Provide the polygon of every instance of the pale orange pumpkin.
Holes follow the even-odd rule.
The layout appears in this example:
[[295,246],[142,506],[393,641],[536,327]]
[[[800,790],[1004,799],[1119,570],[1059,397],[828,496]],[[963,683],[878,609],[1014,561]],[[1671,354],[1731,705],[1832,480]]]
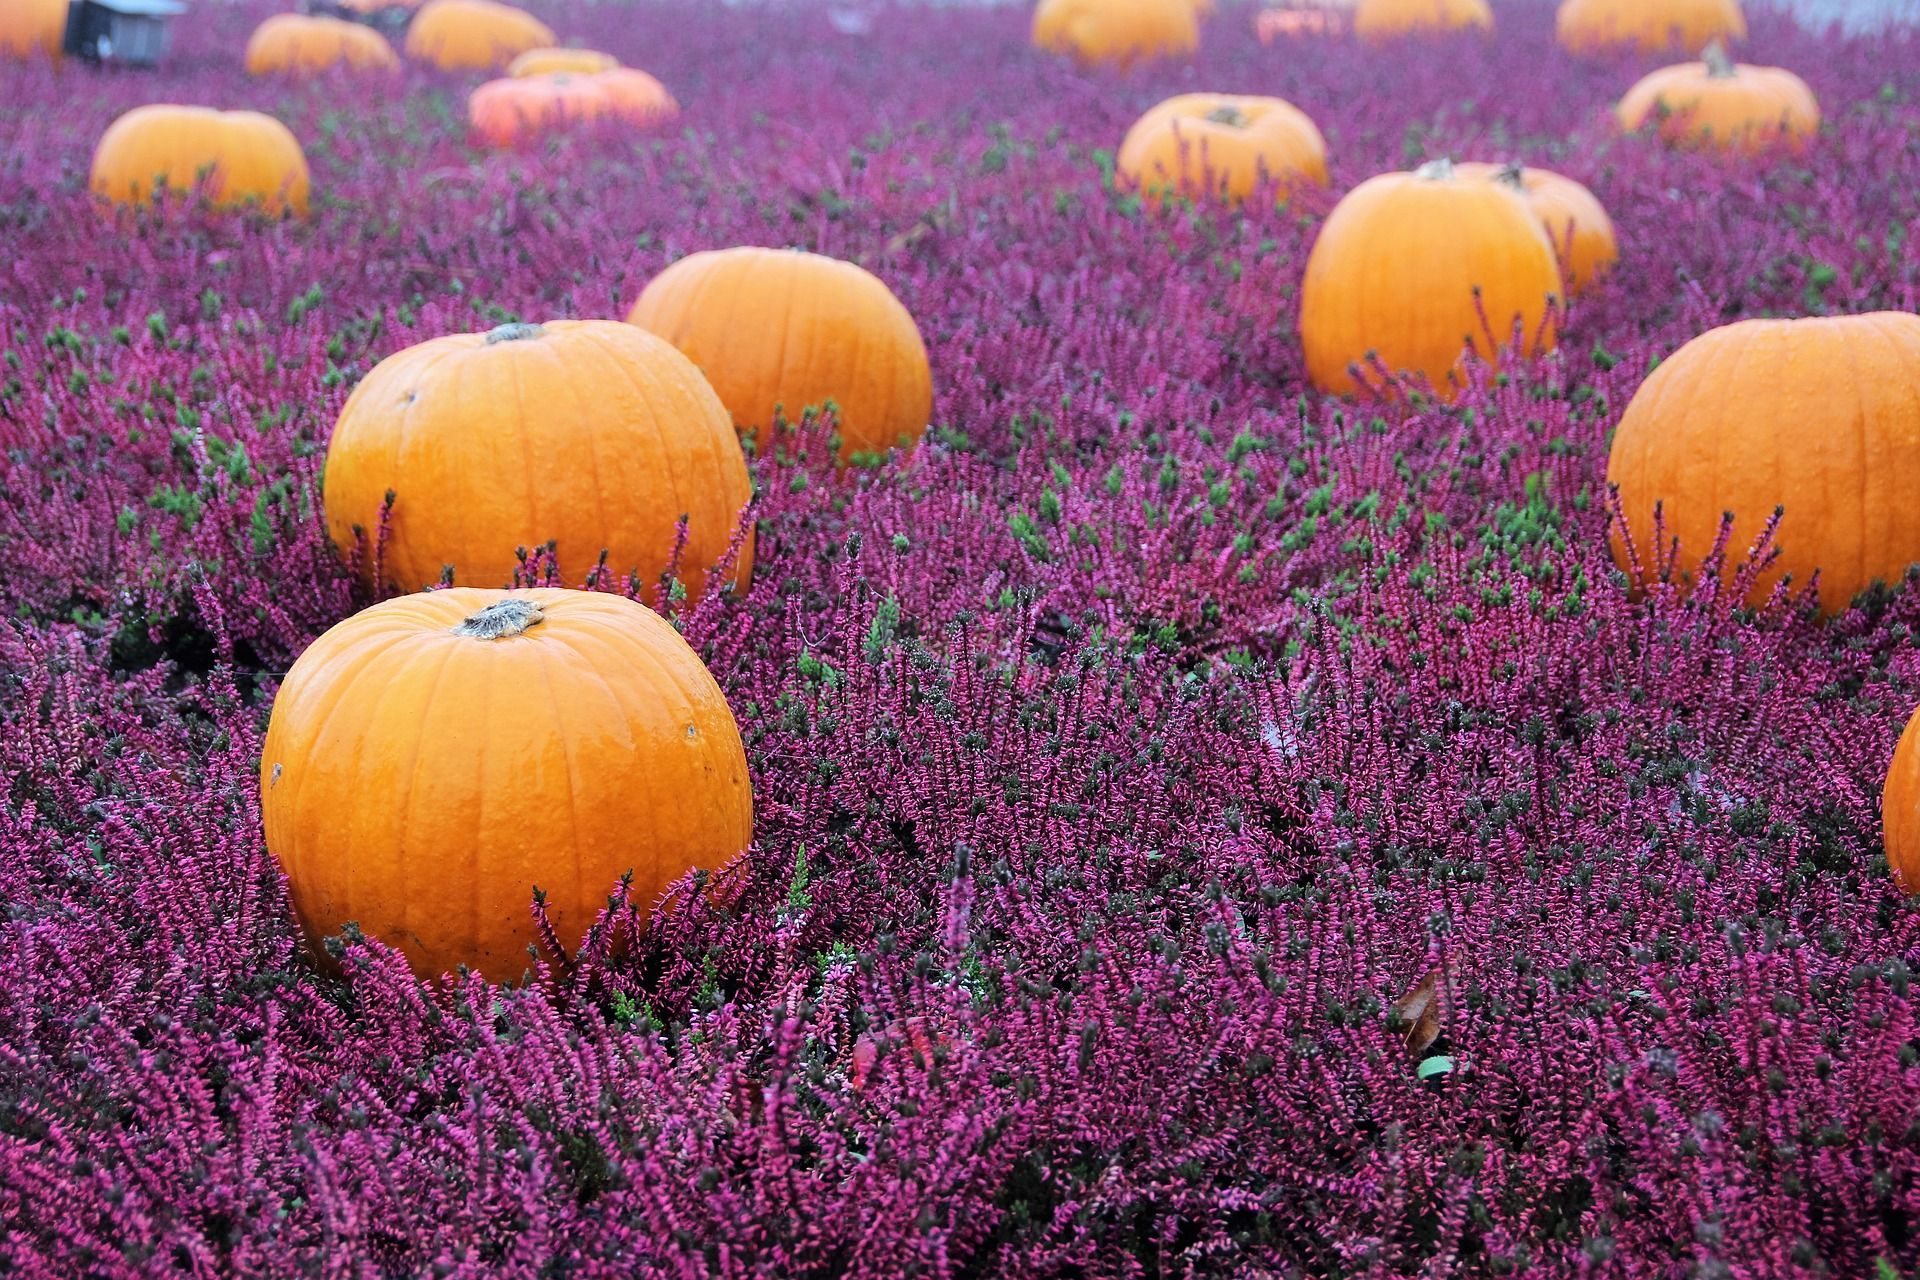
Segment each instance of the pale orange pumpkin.
[[1454,395],[1455,372],[1469,347],[1491,362],[1519,324],[1523,350],[1529,354],[1554,347],[1556,302],[1564,292],[1556,255],[1543,227],[1522,197],[1506,185],[1459,175],[1442,159],[1413,172],[1379,175],[1347,193],[1328,216],[1309,254],[1302,287],[1299,328],[1312,383],[1327,392],[1350,393],[1359,388],[1351,370],[1375,357],[1391,372],[1423,375],[1441,397]]
[[610,594],[561,590],[498,591],[457,589],[392,598],[349,618],[322,634],[295,662],[274,699],[260,767],[264,839],[285,870],[296,914],[315,946],[350,923],[400,950],[423,979],[464,965],[499,983],[530,969],[535,930],[530,908],[536,888],[562,945],[575,949],[623,875],[632,874],[632,901],[645,912],[674,881],[693,868],[717,869],[752,842],[752,800],[748,766],[735,719],[711,674],[672,626],[638,603]]
[[488,82],[471,93],[468,106],[469,121],[477,137],[491,146],[508,146],[567,123],[608,118],[626,120],[635,124],[656,124],[676,118],[679,105],[654,77],[626,67],[587,75],[556,74],[536,77],[511,77]]
[[69,0],[6,0],[0,7],[0,59],[25,60],[43,57],[57,64],[61,60],[64,36],[69,14]]
[[596,74],[593,78],[600,90],[607,96],[612,114],[637,124],[656,125],[671,122],[677,118],[680,110],[678,102],[659,80],[644,71],[627,67],[616,67]]
[[1738,562],[1778,507],[1785,510],[1776,538],[1780,557],[1755,585],[1749,603],[1760,603],[1785,572],[1803,586],[1818,568],[1822,610],[1837,613],[1874,582],[1898,583],[1920,552],[1920,316],[1886,312],[1853,317],[1748,320],[1716,328],[1691,340],[1657,366],[1635,393],[1615,431],[1608,465],[1642,566],[1649,572],[1666,549],[1653,546],[1653,510],[1660,505],[1666,538],[1680,541],[1675,573],[1689,581],[1714,541],[1724,512],[1735,516],[1728,556]]
[[1609,270],[1619,258],[1614,228],[1604,208],[1590,190],[1572,179],[1545,170],[1513,164],[1503,165],[1469,162],[1454,166],[1459,176],[1501,181],[1518,190],[1541,222],[1559,257],[1563,279],[1569,295],[1578,295]]
[[1494,25],[1493,14],[1486,0],[1359,0],[1353,9],[1352,30],[1363,40],[1376,42],[1410,35],[1468,31],[1490,32]]
[[593,50],[573,48],[540,48],[530,50],[517,56],[507,69],[507,76],[516,78],[537,77],[557,74],[588,75],[614,69],[620,65],[618,60],[607,54]]
[[430,0],[416,15],[409,26],[405,46],[408,56],[446,70],[495,70],[503,68],[524,52],[558,44],[554,32],[527,12],[493,0]]
[[[669,565],[680,515],[690,518],[680,575],[696,598],[707,589],[707,570],[725,551],[752,492],[744,458],[726,410],[697,369],[669,344],[628,324],[593,320],[504,325],[490,333],[440,337],[390,356],[364,377],[341,411],[323,473],[328,530],[345,554],[376,529],[386,493],[396,493],[383,569],[391,581],[409,590],[436,583],[449,565],[458,584],[496,586],[510,583],[518,563],[515,549],[556,542],[561,571],[578,580],[605,550],[610,571],[652,583]],[[750,540],[731,580],[743,585],[753,566]]]
[[283,14],[266,19],[254,32],[245,51],[245,68],[251,76],[324,72],[336,68],[355,70],[397,70],[400,61],[383,35],[367,25],[329,17]]
[[1884,847],[1895,882],[1902,893],[1910,895],[1920,891],[1920,712],[1916,712],[1900,738],[1883,790]]
[[1297,185],[1325,186],[1327,179],[1324,139],[1309,117],[1291,104],[1279,98],[1186,93],[1167,100],[1148,111],[1128,132],[1117,155],[1116,172],[1156,204],[1169,195],[1217,195],[1234,204],[1246,199],[1264,177],[1272,180],[1283,194]]
[[1192,0],[1040,0],[1033,19],[1031,35],[1033,46],[1044,51],[1069,55],[1084,66],[1105,65],[1124,69],[1145,61],[1190,55],[1199,43],[1198,20]]
[[932,385],[927,353],[912,317],[881,280],[855,264],[797,251],[745,247],[692,254],[669,267],[647,285],[629,316],[629,322],[665,337],[703,369],[738,425],[755,430],[770,427],[778,410],[790,421],[830,401],[838,407],[842,461],[909,443],[923,433],[931,413]]
[[1595,54],[1621,50],[1648,52],[1676,49],[1692,53],[1714,40],[1732,41],[1745,38],[1748,30],[1739,0],[1563,0],[1556,15],[1557,38],[1562,46],[1575,54]]
[[121,116],[105,131],[94,152],[89,185],[94,194],[117,204],[150,203],[159,187],[186,192],[205,174],[205,196],[216,208],[257,204],[264,212],[306,215],[310,182],[305,156],[295,136],[277,119],[250,111],[222,112],[201,107],[155,104],[134,109]]
[[1799,150],[1820,125],[1820,110],[1812,91],[1803,80],[1786,69],[1733,63],[1717,42],[1708,46],[1701,62],[1674,65],[1649,73],[1624,95],[1615,112],[1623,128],[1632,132],[1653,121],[1659,137],[1681,146],[1705,146],[1754,153],[1777,147]]

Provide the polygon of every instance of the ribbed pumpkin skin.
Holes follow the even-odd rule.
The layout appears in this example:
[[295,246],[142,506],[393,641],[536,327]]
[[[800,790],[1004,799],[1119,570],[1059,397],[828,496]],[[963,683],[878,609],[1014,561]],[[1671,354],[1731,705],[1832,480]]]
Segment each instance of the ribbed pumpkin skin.
[[490,146],[505,147],[568,123],[594,120],[609,115],[613,106],[606,92],[594,83],[594,77],[557,74],[549,76],[495,79],[478,87],[469,95],[468,120],[476,137]]
[[120,205],[150,203],[158,179],[177,191],[190,191],[202,170],[211,170],[204,193],[215,207],[235,207],[256,201],[265,212],[307,214],[310,178],[301,145],[285,125],[272,117],[249,111],[222,112],[200,107],[154,104],[128,111],[107,128],[95,150],[89,185],[94,194]]
[[244,56],[247,73],[257,76],[322,72],[338,67],[355,70],[398,70],[399,60],[385,37],[369,26],[328,17],[282,14],[267,19],[253,33]]
[[1910,895],[1920,891],[1920,712],[1916,712],[1899,741],[1883,791],[1883,810],[1886,854],[1896,883],[1902,893]]
[[595,50],[564,48],[538,48],[519,54],[508,67],[507,76],[517,78],[537,77],[558,74],[588,75],[613,69],[621,65],[612,56]]
[[23,60],[45,58],[57,63],[61,60],[63,40],[69,13],[69,0],[6,0],[0,7],[0,59]]
[[1270,177],[1282,193],[1299,184],[1326,186],[1325,142],[1310,117],[1281,98],[1188,93],[1166,100],[1145,113],[1126,134],[1116,160],[1117,171],[1152,203],[1159,203],[1170,193],[1192,197],[1212,194],[1236,205],[1249,197],[1263,176]]
[[1493,14],[1485,0],[1360,0],[1354,9],[1352,25],[1354,31],[1362,40],[1379,41],[1415,34],[1479,30],[1490,32],[1494,26]]
[[[1559,257],[1563,279],[1569,295],[1580,295],[1619,260],[1615,230],[1605,209],[1589,189],[1570,178],[1549,171],[1528,167],[1520,170],[1521,194],[1547,233]],[[1493,181],[1505,181],[1506,166],[1475,162],[1456,164],[1456,175]]]
[[446,70],[499,70],[525,51],[557,45],[555,32],[528,13],[495,0],[432,0],[417,12],[409,27],[405,47],[408,56]]
[[669,267],[647,285],[630,314],[628,322],[666,338],[702,368],[738,426],[765,431],[773,422],[777,405],[790,422],[831,399],[838,405],[843,463],[858,453],[877,453],[918,439],[932,414],[932,380],[926,351],[911,315],[880,280],[854,264],[799,251],[744,247],[692,254]]
[[1746,38],[1747,26],[1739,0],[1563,0],[1556,15],[1557,40],[1566,50],[1587,56],[1620,50],[1655,52],[1671,49],[1693,54],[1713,40],[1733,41]]
[[1615,111],[1622,127],[1633,132],[1666,110],[1657,127],[1659,136],[1675,145],[1712,147],[1754,153],[1777,147],[1798,150],[1819,129],[1820,111],[1811,89],[1796,74],[1781,68],[1734,64],[1730,74],[1716,74],[1704,61],[1671,66],[1649,73],[1624,95]]
[[[642,605],[611,594],[556,590],[508,592],[457,589],[389,599],[335,625],[300,655],[275,698],[260,765],[265,842],[287,873],[295,912],[315,945],[350,921],[400,950],[423,979],[465,964],[494,981],[515,980],[531,963],[525,948],[536,940],[529,905],[537,885],[563,943],[574,948],[624,873],[633,872],[633,901],[643,909],[690,867],[717,868],[752,842],[752,797],[747,762],[734,718],[712,676],[673,628]],[[533,604],[545,615],[522,632],[490,638],[455,632],[464,620],[508,597]]]
[[[1508,344],[1516,316],[1522,324],[1524,349],[1531,354],[1554,347],[1556,330],[1546,317],[1563,289],[1555,252],[1538,220],[1518,193],[1482,178],[1422,176],[1423,172],[1379,175],[1349,192],[1330,213],[1310,252],[1302,287],[1300,329],[1310,380],[1322,390],[1345,394],[1359,389],[1349,369],[1375,352],[1390,371],[1423,374],[1443,399],[1455,394],[1449,378],[1469,345],[1490,361],[1486,325],[1497,345]],[[1487,324],[1482,325],[1474,289],[1479,288]]]
[[1192,0],[1041,0],[1034,15],[1030,38],[1037,49],[1069,55],[1083,66],[1103,65],[1124,69],[1149,60],[1190,55],[1199,44],[1198,20]]
[[[608,549],[608,569],[653,582],[669,563],[679,515],[689,516],[689,535],[679,574],[695,597],[705,593],[707,569],[723,554],[752,492],[743,454],[725,409],[693,365],[664,341],[614,321],[557,321],[435,339],[387,357],[365,377],[344,406],[329,447],[323,483],[329,530],[344,555],[355,546],[355,524],[373,534],[387,490],[397,493],[383,569],[404,590],[432,585],[452,563],[459,585],[505,586],[518,564],[514,550],[556,540],[562,570],[577,579]],[[733,580],[744,585],[753,565],[749,540]]]
[[[1636,391],[1615,432],[1608,466],[1644,569],[1652,570],[1654,506],[1662,503],[1666,537],[1680,539],[1679,571],[1689,576],[1713,544],[1723,511],[1736,516],[1728,556],[1738,562],[1777,507],[1784,506],[1776,565],[1756,586],[1750,602],[1763,601],[1783,572],[1802,585],[1820,568],[1822,611],[1838,613],[1876,579],[1896,584],[1920,552],[1920,317],[1884,311],[1866,316],[1737,322],[1697,336],[1660,364]],[[1615,539],[1615,556],[1625,564],[1624,547]]]

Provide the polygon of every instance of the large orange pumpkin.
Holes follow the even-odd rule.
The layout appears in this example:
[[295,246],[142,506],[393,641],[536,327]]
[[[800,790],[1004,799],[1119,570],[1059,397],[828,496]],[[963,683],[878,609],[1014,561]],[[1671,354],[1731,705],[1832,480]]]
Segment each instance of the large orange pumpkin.
[[1327,181],[1324,140],[1309,116],[1281,98],[1186,93],[1166,100],[1143,115],[1127,133],[1117,157],[1116,171],[1156,203],[1169,193],[1190,196],[1216,194],[1235,204],[1247,198],[1264,176],[1273,179],[1283,192],[1301,183],[1324,187]]
[[669,92],[654,77],[633,69],[619,68],[589,75],[556,74],[537,77],[511,77],[487,82],[469,96],[469,120],[477,137],[492,146],[507,146],[568,122],[608,118],[625,119],[637,124],[661,123],[677,117],[679,107]]
[[1666,67],[1648,74],[1631,88],[1617,106],[1617,116],[1624,129],[1635,130],[1652,120],[1660,137],[1678,145],[1702,145],[1755,153],[1778,145],[1797,150],[1819,128],[1820,112],[1812,91],[1798,76],[1781,68],[1734,64],[1717,42],[1708,46],[1701,62]]
[[93,159],[89,186],[96,195],[119,204],[149,203],[160,186],[187,192],[205,174],[207,199],[217,207],[235,207],[256,202],[265,212],[306,214],[311,180],[301,145],[285,125],[272,117],[249,111],[222,112],[200,107],[157,104],[137,108],[119,117],[100,138]]
[[559,74],[588,75],[614,69],[620,65],[618,60],[607,54],[593,50],[572,48],[538,48],[522,53],[512,61],[507,70],[508,76],[519,78]]
[[431,0],[414,17],[409,27],[405,46],[408,56],[446,70],[498,70],[528,50],[553,46],[558,42],[552,30],[528,13],[495,0]]
[[1103,65],[1125,68],[1150,59],[1189,55],[1199,44],[1198,20],[1191,0],[1040,0],[1032,22],[1032,44],[1045,51],[1068,54],[1084,66]]
[[1580,294],[1618,261],[1618,251],[1614,228],[1603,206],[1589,189],[1574,180],[1549,171],[1514,164],[1500,165],[1472,162],[1455,165],[1457,175],[1503,182],[1519,191],[1543,225],[1559,256],[1563,279],[1570,296]]
[[881,280],[854,264],[806,252],[747,247],[693,254],[672,265],[647,285],[629,316],[629,322],[667,338],[705,371],[736,423],[744,428],[767,429],[779,409],[789,421],[831,400],[837,407],[843,462],[855,454],[876,453],[913,440],[923,432],[931,415],[932,385],[927,354],[912,317]]
[[61,60],[64,36],[69,14],[69,0],[6,0],[0,7],[0,58],[19,60],[43,57],[56,62]]
[[1920,712],[1916,712],[1899,741],[1883,791],[1883,808],[1885,851],[1897,886],[1905,895],[1920,892]]
[[[627,324],[593,320],[505,325],[489,333],[439,337],[386,358],[363,379],[343,408],[331,441],[323,480],[329,530],[344,553],[357,545],[356,526],[372,535],[387,491],[397,494],[383,561],[389,579],[408,590],[435,583],[450,564],[458,584],[505,585],[517,567],[516,549],[555,540],[562,571],[579,578],[607,551],[609,570],[651,582],[667,568],[681,514],[690,518],[680,574],[696,597],[706,589],[706,570],[724,553],[752,491],[744,458],[725,409],[698,370],[667,343]],[[732,580],[744,584],[752,568],[750,541]]]
[[296,914],[316,944],[349,923],[401,950],[423,979],[464,964],[494,981],[510,981],[528,969],[535,930],[529,907],[537,887],[562,943],[576,948],[623,874],[632,873],[633,901],[644,910],[688,869],[720,867],[752,840],[752,799],[747,761],[734,717],[714,679],[675,630],[646,607],[616,595],[564,590],[499,591],[456,589],[389,599],[335,625],[299,656],[275,697],[260,765],[265,841],[286,872]]
[[1360,0],[1353,9],[1352,29],[1362,40],[1377,41],[1392,39],[1412,34],[1478,30],[1491,31],[1494,25],[1493,14],[1486,0]]
[[368,25],[329,17],[283,14],[266,19],[253,33],[244,55],[247,73],[257,76],[325,71],[336,67],[357,70],[394,70],[400,62],[385,37]]
[[1737,561],[1778,507],[1784,507],[1775,566],[1756,586],[1751,602],[1763,600],[1783,572],[1802,585],[1819,568],[1823,610],[1838,613],[1875,580],[1896,583],[1920,554],[1920,317],[1901,312],[1851,317],[1743,321],[1711,330],[1690,341],[1657,367],[1636,392],[1615,431],[1608,467],[1644,568],[1656,559],[1652,529],[1655,504],[1661,504],[1666,537],[1679,539],[1678,573],[1688,578],[1713,545],[1723,512],[1735,516],[1728,555]]
[[1553,316],[1563,288],[1556,255],[1543,227],[1520,195],[1503,184],[1458,175],[1444,159],[1413,172],[1378,175],[1346,194],[1329,215],[1309,253],[1301,294],[1300,331],[1311,381],[1323,390],[1348,394],[1359,387],[1350,369],[1376,356],[1391,371],[1424,375],[1439,395],[1450,396],[1454,371],[1469,346],[1490,361],[1488,326],[1493,344],[1508,344],[1517,319],[1528,354],[1554,346]]
[[1557,37],[1562,47],[1577,54],[1593,54],[1618,50],[1655,51],[1677,49],[1692,53],[1714,40],[1737,40],[1746,37],[1747,28],[1739,0],[1563,0],[1557,14]]

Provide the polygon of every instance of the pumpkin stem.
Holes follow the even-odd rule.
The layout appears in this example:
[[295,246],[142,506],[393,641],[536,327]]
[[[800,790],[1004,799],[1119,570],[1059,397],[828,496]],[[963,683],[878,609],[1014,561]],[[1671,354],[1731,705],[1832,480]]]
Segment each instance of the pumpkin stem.
[[489,346],[505,342],[535,339],[544,334],[544,329],[540,324],[520,323],[511,323],[501,325],[488,332],[484,342]]
[[1716,37],[1703,50],[1701,56],[1711,78],[1732,78],[1736,73],[1736,68],[1721,40]]
[[1517,190],[1524,190],[1525,186],[1524,175],[1524,164],[1518,160],[1508,162],[1501,167],[1496,175],[1496,180]]
[[1431,181],[1445,181],[1454,178],[1454,166],[1450,157],[1444,156],[1421,165],[1414,172],[1415,176],[1421,179]]
[[536,602],[522,597],[509,597],[489,605],[467,618],[452,629],[454,634],[485,640],[495,640],[519,635],[544,619],[544,613]]
[[1204,119],[1210,122],[1230,125],[1236,127],[1246,127],[1251,121],[1237,106],[1229,103],[1220,105],[1207,113]]

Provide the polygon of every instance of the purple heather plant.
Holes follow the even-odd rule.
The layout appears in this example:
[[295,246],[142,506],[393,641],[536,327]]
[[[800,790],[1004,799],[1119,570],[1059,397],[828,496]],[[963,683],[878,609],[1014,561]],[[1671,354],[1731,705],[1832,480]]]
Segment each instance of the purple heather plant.
[[[1892,891],[1880,851],[1879,787],[1899,729],[1920,699],[1920,584],[1896,584],[1823,624],[1800,582],[1749,610],[1743,581],[1768,547],[1728,546],[1697,585],[1668,581],[1665,546],[1609,555],[1608,433],[1644,373],[1689,336],[1734,317],[1920,306],[1920,37],[1911,26],[1855,36],[1757,12],[1747,60],[1792,66],[1818,91],[1830,123],[1804,156],[1764,161],[1672,152],[1610,129],[1606,106],[1657,58],[1577,63],[1553,47],[1549,7],[1508,5],[1496,41],[1260,46],[1230,5],[1193,64],[1093,75],[1027,51],[1020,9],[882,9],[867,37],[837,32],[823,8],[531,3],[564,34],[659,74],[687,109],[678,133],[586,129],[507,153],[467,145],[461,80],[412,67],[397,81],[248,81],[238,54],[265,0],[195,6],[159,72],[0,67],[0,447],[0,1266],[21,1275],[886,1277],[1897,1276],[1920,1269],[1920,916]],[[917,315],[936,371],[935,422],[919,448],[841,473],[829,464],[830,413],[755,440],[757,574],[743,596],[703,600],[531,547],[521,578],[628,591],[673,617],[725,686],[748,743],[759,810],[756,844],[724,874],[686,878],[645,927],[622,885],[581,951],[530,954],[524,983],[417,982],[395,952],[349,931],[312,963],[259,830],[257,752],[277,679],[312,636],[366,602],[320,523],[319,461],[343,397],[374,362],[412,342],[516,319],[622,315],[646,279],[679,254],[736,243],[793,244],[867,263]],[[1622,266],[1567,316],[1560,351],[1477,381],[1456,403],[1327,401],[1306,391],[1293,326],[1306,247],[1339,189],[1438,154],[1540,163],[1591,185],[1619,225]],[[116,225],[84,193],[92,142],[121,110],[158,99],[269,109],[304,139],[316,179],[310,224],[211,214],[187,202]],[[1111,180],[1111,151],[1137,112],[1174,91],[1212,87],[1286,96],[1326,131],[1335,187],[1289,205],[1147,211]]]

